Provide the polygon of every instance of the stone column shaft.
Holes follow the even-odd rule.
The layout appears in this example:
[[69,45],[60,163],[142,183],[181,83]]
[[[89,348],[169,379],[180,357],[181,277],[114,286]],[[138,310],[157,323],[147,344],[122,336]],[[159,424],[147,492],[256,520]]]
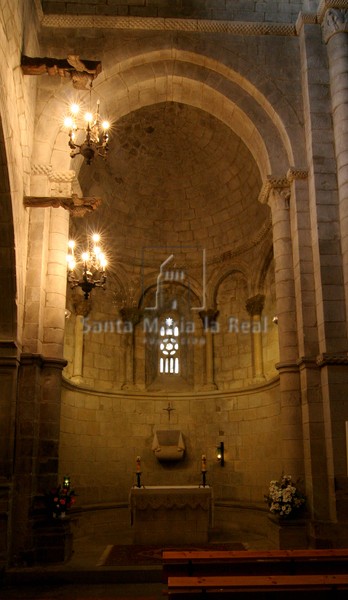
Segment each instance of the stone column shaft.
[[303,472],[303,450],[302,443],[300,381],[297,363],[298,355],[297,328],[292,246],[289,209],[290,195],[289,183],[286,177],[279,179],[269,177],[260,196],[260,202],[269,202],[272,214],[273,240],[277,311],[279,334],[279,355],[280,361],[277,366],[280,376],[280,435],[279,454],[282,469],[296,477],[301,476]]
[[216,389],[216,385],[214,379],[214,350],[213,343],[214,329],[219,312],[213,309],[207,309],[209,310],[199,312],[199,315],[202,321],[204,330],[205,338],[205,380],[204,389],[211,390]]
[[127,332],[123,334],[124,338],[124,382],[121,389],[131,389],[135,387],[135,326],[140,322],[141,314],[137,307],[123,307],[119,312],[124,323],[129,323],[131,326],[131,332]]
[[324,38],[327,43],[327,48],[329,63],[329,69],[334,133],[335,139],[335,149],[337,165],[337,171],[339,202],[344,282],[345,288],[346,316],[348,319],[348,6],[345,10],[331,9],[326,12],[324,19]]
[[257,379],[264,379],[263,362],[262,332],[261,321],[261,316],[264,305],[265,296],[260,294],[259,294],[247,300],[246,305],[247,310],[251,318],[251,330],[252,346],[253,350],[252,354],[253,358],[253,363],[254,377]]

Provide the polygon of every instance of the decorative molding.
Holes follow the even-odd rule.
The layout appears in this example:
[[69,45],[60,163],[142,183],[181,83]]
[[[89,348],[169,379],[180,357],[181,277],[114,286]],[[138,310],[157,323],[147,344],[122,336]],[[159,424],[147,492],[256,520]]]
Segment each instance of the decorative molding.
[[31,175],[47,175],[48,177],[51,175],[53,168],[52,170],[52,165],[46,164],[33,164],[31,168]]
[[25,196],[24,201],[24,206],[32,208],[46,208],[48,207],[57,208],[61,207],[69,211],[72,216],[77,217],[83,217],[87,213],[94,212],[100,205],[103,199],[96,197],[85,197],[79,198],[75,193],[71,197],[61,196],[41,197],[29,196]]
[[290,36],[296,36],[296,28],[294,24],[288,23],[250,22],[212,20],[186,19],[151,17],[137,17],[82,15],[68,15],[44,15],[41,21],[41,26],[49,28],[79,28],[139,30],[174,31],[218,33],[227,33],[235,35],[248,35],[252,36],[259,35]]
[[331,8],[340,9],[344,9],[348,8],[348,0],[321,0],[321,1],[318,8],[317,15],[317,19],[319,23],[322,23],[324,19],[326,11],[330,9]]
[[279,373],[298,373],[299,371],[299,367],[297,363],[295,362],[283,362],[281,363],[276,363],[275,367]]
[[268,219],[257,232],[255,236],[247,240],[233,249],[227,251],[217,256],[216,255],[206,261],[208,266],[209,265],[220,263],[233,258],[250,250],[258,245],[267,235],[272,228],[272,224],[271,213]]
[[316,357],[312,356],[301,356],[297,361],[298,366],[303,370],[304,368],[317,369],[318,369],[318,365],[317,362]]
[[348,352],[339,352],[334,354],[332,353],[323,353],[317,356],[316,363],[319,367],[335,365],[338,366],[342,366],[348,365]]
[[307,179],[308,175],[308,169],[301,169],[290,166],[285,176],[281,177],[276,177],[272,175],[268,175],[266,180],[263,184],[258,198],[259,202],[266,205],[269,201],[271,191],[277,190],[278,192],[283,191],[282,196],[289,195],[290,191],[290,183],[295,180],[302,180]]
[[294,167],[290,167],[287,172],[286,176],[288,181],[291,182],[295,180],[303,180],[308,178],[308,170],[306,169],[299,169]]
[[323,37],[325,44],[337,33],[348,33],[348,8],[343,10],[335,9],[330,9],[326,12],[324,21],[323,22]]
[[73,170],[70,170],[66,171],[57,172],[59,171],[52,171],[49,175],[49,180],[52,182],[66,183],[70,183],[75,179],[76,175],[75,171]]
[[289,181],[287,176],[282,177],[278,178],[272,175],[268,175],[266,180],[263,184],[258,198],[259,202],[266,205],[269,201],[270,194],[272,190],[284,190],[289,189]]
[[37,14],[37,16],[40,22],[41,23],[44,17],[44,15],[42,7],[41,0],[34,0],[34,3]]
[[31,168],[31,175],[46,175],[50,181],[57,182],[65,182],[70,183],[76,178],[76,174],[74,170],[60,171],[53,171],[52,165],[46,164],[33,164]]
[[310,13],[300,12],[296,21],[296,22],[295,26],[297,35],[299,35],[301,30],[304,25],[309,24],[317,24],[318,22],[317,15],[313,13]]

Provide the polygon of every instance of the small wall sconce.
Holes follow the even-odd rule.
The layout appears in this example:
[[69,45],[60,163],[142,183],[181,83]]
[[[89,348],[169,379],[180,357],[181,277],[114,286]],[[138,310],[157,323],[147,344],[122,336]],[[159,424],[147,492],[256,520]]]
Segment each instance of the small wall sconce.
[[69,476],[64,476],[63,481],[63,488],[65,488],[69,489],[70,487],[70,483],[71,481]]
[[216,453],[217,459],[220,464],[220,466],[224,466],[224,442],[220,442],[219,446],[216,449]]

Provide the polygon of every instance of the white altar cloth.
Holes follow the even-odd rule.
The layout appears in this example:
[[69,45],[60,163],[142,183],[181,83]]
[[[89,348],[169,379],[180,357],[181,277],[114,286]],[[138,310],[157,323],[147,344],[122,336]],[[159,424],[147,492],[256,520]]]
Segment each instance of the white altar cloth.
[[211,487],[187,486],[150,486],[139,488],[135,487],[131,489],[129,499],[131,514],[131,521],[133,528],[133,542],[140,544],[195,544],[207,542],[209,529],[213,523],[213,491]]

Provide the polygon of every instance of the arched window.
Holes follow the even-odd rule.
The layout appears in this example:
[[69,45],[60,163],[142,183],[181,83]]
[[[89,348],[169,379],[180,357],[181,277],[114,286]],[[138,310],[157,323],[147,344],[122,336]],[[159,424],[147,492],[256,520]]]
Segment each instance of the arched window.
[[160,347],[159,372],[162,374],[179,374],[180,369],[179,358],[179,328],[171,317],[167,317],[165,320],[165,324],[160,327]]

